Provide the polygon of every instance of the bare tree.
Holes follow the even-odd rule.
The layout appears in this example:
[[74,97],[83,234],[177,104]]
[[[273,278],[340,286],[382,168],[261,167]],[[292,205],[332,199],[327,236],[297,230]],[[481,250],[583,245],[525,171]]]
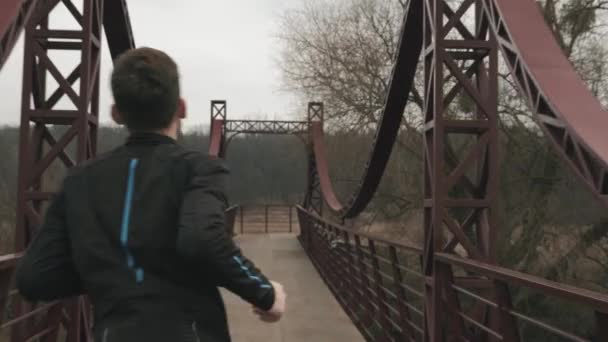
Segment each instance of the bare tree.
[[305,98],[321,99],[325,102],[329,118],[334,124],[350,128],[360,128],[377,122],[379,112],[383,106],[388,87],[388,79],[392,66],[398,40],[398,34],[403,13],[403,1],[353,0],[308,0],[302,2],[302,6],[285,14],[282,20],[282,25],[279,37],[283,47],[281,66],[283,71],[285,88],[295,92]]

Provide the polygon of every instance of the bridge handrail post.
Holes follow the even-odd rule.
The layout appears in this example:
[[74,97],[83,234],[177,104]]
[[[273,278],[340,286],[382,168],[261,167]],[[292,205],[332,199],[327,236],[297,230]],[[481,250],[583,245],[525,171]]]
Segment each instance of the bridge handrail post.
[[597,341],[608,341],[608,313],[602,312],[598,310],[595,311],[596,331],[594,338],[595,337]]
[[363,303],[366,312],[363,313],[362,322],[366,326],[372,319],[371,314],[374,310],[371,304],[371,298],[368,294],[370,286],[368,277],[366,273],[367,268],[364,259],[365,257],[362,251],[361,237],[357,234],[354,234],[355,246],[357,254],[357,261],[359,272],[360,285]]
[[386,302],[387,301],[386,294],[383,288],[383,279],[380,273],[380,265],[378,261],[378,252],[376,248],[376,244],[373,240],[369,240],[368,243],[371,256],[371,264],[373,268],[372,272],[374,276],[377,304],[380,324],[386,339],[390,338],[387,335],[393,330],[388,318],[390,314]]
[[[344,247],[346,266],[344,272],[345,278],[349,278],[353,279],[353,275],[355,274],[354,263],[354,258],[352,252],[350,241],[350,236],[348,232],[342,230],[342,236]],[[351,284],[346,291],[347,293],[345,303],[348,307],[350,311],[353,311],[353,300],[356,299],[356,290],[353,285],[354,281],[349,283]]]
[[415,340],[414,330],[410,327],[410,317],[409,312],[405,304],[407,300],[405,290],[402,285],[403,279],[402,273],[399,267],[399,260],[396,248],[395,246],[389,246],[389,257],[391,261],[391,265],[393,269],[393,279],[395,290],[396,295],[398,303],[398,310],[403,331],[402,333],[402,337],[407,337]]
[[264,209],[265,209],[265,233],[268,233],[269,231],[269,216],[268,218],[269,210],[270,205],[266,205]]
[[291,206],[288,207],[289,213],[289,232],[292,233],[293,231],[293,222],[292,213],[293,207]]
[[240,211],[240,225],[241,235],[245,234],[244,233],[244,216],[245,206],[241,206]]

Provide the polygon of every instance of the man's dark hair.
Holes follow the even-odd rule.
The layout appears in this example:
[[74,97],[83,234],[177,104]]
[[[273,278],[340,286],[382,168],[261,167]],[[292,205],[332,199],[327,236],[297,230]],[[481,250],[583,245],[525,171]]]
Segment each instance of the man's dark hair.
[[120,56],[116,62],[112,75],[111,82],[112,91],[117,108],[121,114],[124,122],[129,129],[135,131],[143,131],[158,130],[166,128],[170,125],[177,108],[180,95],[179,77],[177,65],[168,55],[161,51],[144,47],[131,50]]

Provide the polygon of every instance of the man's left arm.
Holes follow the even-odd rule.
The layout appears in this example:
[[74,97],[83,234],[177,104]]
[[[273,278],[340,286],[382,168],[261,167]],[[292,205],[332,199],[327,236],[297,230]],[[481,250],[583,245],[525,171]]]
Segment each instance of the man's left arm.
[[53,200],[47,212],[43,225],[27,250],[16,270],[16,279],[17,287],[23,297],[29,301],[50,301],[82,294],[83,290],[81,280],[72,260],[70,241],[66,224],[65,194],[62,190]]

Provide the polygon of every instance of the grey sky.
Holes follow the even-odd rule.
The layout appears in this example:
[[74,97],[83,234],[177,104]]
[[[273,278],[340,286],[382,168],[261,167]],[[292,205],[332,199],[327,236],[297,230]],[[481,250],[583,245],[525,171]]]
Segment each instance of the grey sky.
[[[276,64],[280,51],[275,38],[278,29],[279,17],[285,7],[297,1],[271,0],[129,0],[129,7],[137,45],[154,47],[167,51],[178,63],[182,77],[183,94],[189,105],[189,117],[185,123],[188,128],[209,124],[209,101],[213,99],[227,99],[230,116],[242,118],[287,118],[295,107],[289,94],[280,91],[280,72]],[[15,124],[19,123],[22,64],[22,43],[15,48],[11,57],[0,73],[0,124]],[[102,63],[101,118],[103,123],[109,123],[108,109],[111,103],[108,79],[112,67],[107,48]],[[70,19],[59,10],[54,19],[55,23],[67,23]],[[59,64],[73,65],[73,58],[62,56]],[[72,70],[63,69],[65,74]]]

